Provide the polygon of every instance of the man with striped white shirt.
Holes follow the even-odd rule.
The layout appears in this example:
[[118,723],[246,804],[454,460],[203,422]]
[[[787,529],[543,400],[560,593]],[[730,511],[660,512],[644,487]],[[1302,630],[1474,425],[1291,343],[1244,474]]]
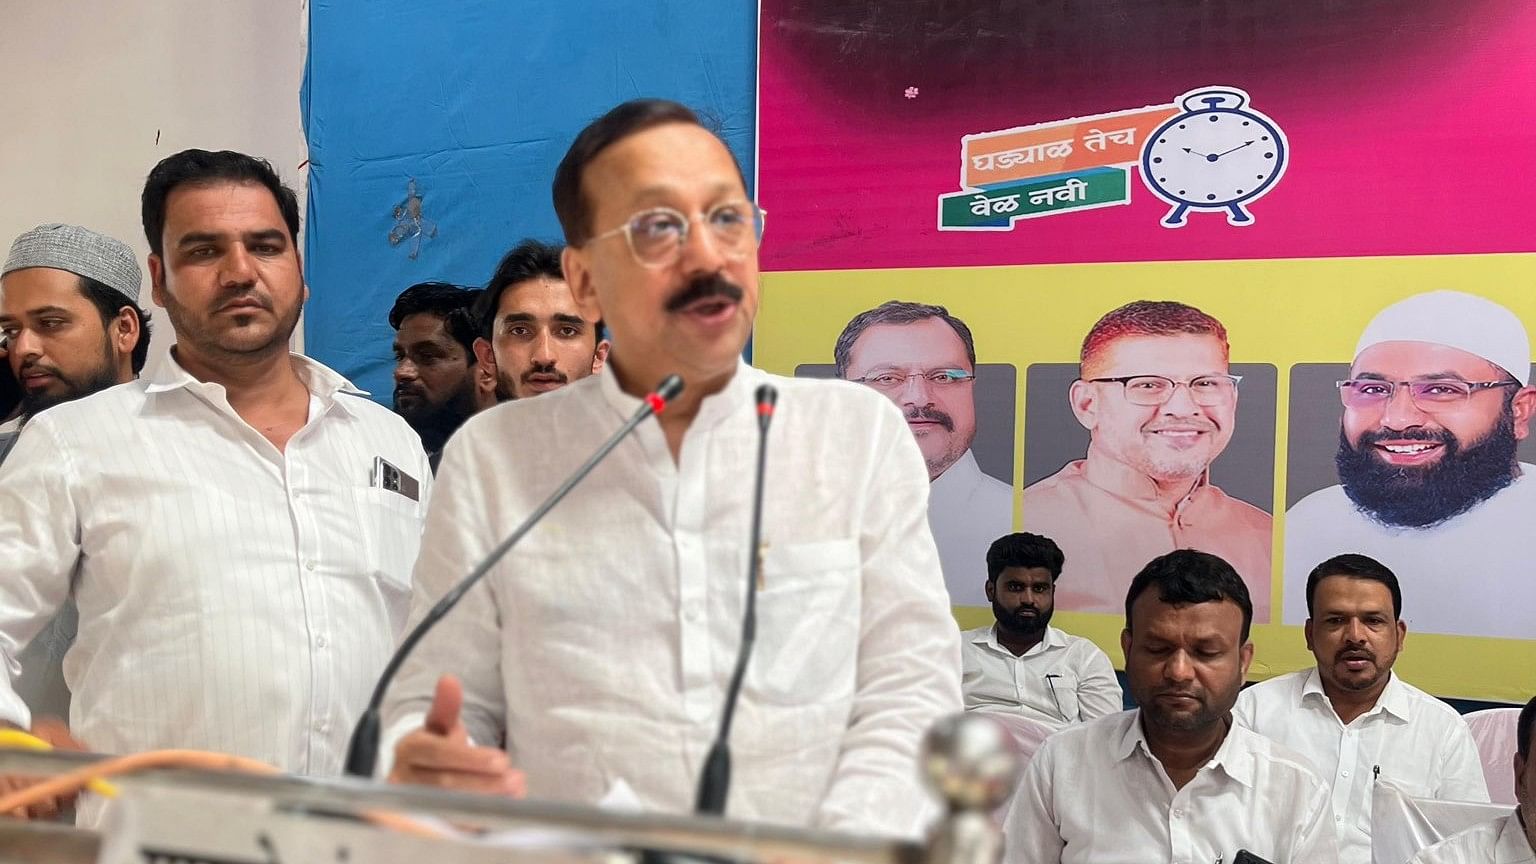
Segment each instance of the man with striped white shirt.
[[403,623],[431,474],[418,438],[408,425],[325,366],[287,352],[306,294],[297,247],[298,202],[267,163],[239,153],[190,150],[164,159],[148,176],[142,202],[154,301],[167,309],[177,340],[167,361],[134,382],[50,409],[29,421],[0,474],[0,544],[7,568],[0,592],[0,721],[25,728],[32,718],[12,688],[16,657],[69,596],[80,612],[78,636],[63,665],[72,693],[70,732],[94,750],[113,753],[181,746],[240,754],[302,774],[336,773],[343,762],[348,733]]

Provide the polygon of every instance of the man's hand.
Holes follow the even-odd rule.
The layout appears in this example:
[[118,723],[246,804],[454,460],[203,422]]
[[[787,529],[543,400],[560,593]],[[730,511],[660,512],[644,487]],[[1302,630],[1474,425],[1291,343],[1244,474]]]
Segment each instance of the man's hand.
[[512,768],[507,753],[497,748],[476,746],[471,743],[460,718],[463,696],[462,685],[455,677],[446,675],[438,681],[433,702],[422,728],[407,735],[396,744],[394,764],[388,779],[391,783],[421,785],[519,798],[525,794],[525,781],[522,773]]
[[[57,718],[43,717],[35,720],[30,734],[45,741],[58,750],[85,751],[86,746],[71,736],[66,723]],[[54,797],[27,808],[15,810],[3,815],[21,819],[50,819],[56,817],[63,810],[73,805],[77,795],[73,794]],[[46,778],[12,775],[0,775],[0,797],[35,785]]]

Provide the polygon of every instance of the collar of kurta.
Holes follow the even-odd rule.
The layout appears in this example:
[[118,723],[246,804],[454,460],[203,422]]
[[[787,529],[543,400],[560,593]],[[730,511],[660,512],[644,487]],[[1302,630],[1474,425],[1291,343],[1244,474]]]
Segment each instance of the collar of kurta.
[[[1223,741],[1209,761],[1200,770],[1207,768],[1219,768],[1226,776],[1252,789],[1255,781],[1255,756],[1246,736],[1253,734],[1235,723],[1230,723]],[[1143,712],[1138,709],[1133,712],[1126,730],[1116,747],[1115,754],[1119,761],[1127,760],[1140,750],[1157,769],[1166,772],[1153,754],[1146,739],[1142,725]]]
[[[334,405],[349,413],[350,409],[345,402],[333,399],[336,394],[343,393],[355,396],[368,397],[369,393],[358,388],[344,377],[320,363],[302,355],[290,353],[289,358],[298,377],[312,396],[318,398],[327,409]],[[200,381],[180,366],[172,352],[145,376],[146,392],[150,394],[180,390],[186,390],[204,397],[227,403],[225,387],[219,383]]]
[[[1389,670],[1389,681],[1374,706],[1362,716],[1367,717],[1379,712],[1385,712],[1404,722],[1411,721],[1412,701],[1405,685]],[[1333,711],[1332,705],[1323,688],[1320,672],[1315,666],[1307,674],[1300,697],[1303,704],[1308,699],[1318,700],[1327,711]]]
[[[765,374],[739,359],[735,370],[723,390],[705,397],[691,425],[698,428],[710,428],[734,416],[752,403],[754,388],[766,378]],[[599,386],[604,399],[620,419],[628,419],[641,406],[641,399],[625,392],[618,381],[614,363],[609,361],[598,374]],[[684,380],[685,391],[692,383]]]
[[[1021,656],[1028,656],[1056,648],[1065,648],[1067,644],[1065,634],[1057,628],[1048,625],[1042,640]],[[986,646],[1010,657],[1016,656],[999,642],[996,633],[996,624],[981,628],[971,639],[972,643]]]
[[[1155,481],[1141,472],[1106,456],[1096,455],[1090,446],[1089,456],[1080,462],[1082,475],[1090,484],[1120,497],[1133,500],[1150,501],[1158,500],[1159,494]],[[1209,468],[1196,481],[1186,499],[1186,501],[1214,489],[1209,484]]]

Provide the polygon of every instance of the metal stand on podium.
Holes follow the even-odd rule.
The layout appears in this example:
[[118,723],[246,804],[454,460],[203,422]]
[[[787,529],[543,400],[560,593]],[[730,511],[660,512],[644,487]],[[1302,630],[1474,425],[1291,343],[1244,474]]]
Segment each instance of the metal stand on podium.
[[[751,862],[874,864],[996,864],[1001,844],[991,814],[1012,789],[1018,763],[1008,735],[984,717],[954,717],[941,722],[930,734],[923,757],[926,776],[947,807],[926,845],[691,816],[617,813],[580,806],[453,793],[343,779],[326,780],[186,770],[156,770],[112,779],[121,794],[100,813],[94,828],[0,820],[0,864],[48,861],[87,864],[433,864],[519,861],[628,864],[659,855]],[[0,775],[57,776],[102,758],[80,754],[0,750]]]

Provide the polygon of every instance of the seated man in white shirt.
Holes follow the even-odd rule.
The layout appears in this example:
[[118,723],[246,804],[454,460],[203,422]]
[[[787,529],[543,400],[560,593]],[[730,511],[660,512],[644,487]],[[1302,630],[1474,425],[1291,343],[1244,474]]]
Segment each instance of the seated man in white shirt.
[[1013,533],[994,540],[987,552],[985,594],[993,609],[995,624],[962,633],[962,688],[966,709],[1014,715],[1041,723],[1056,730],[1123,710],[1123,695],[1108,656],[1092,642],[1050,626],[1054,608],[1054,588],[1064,563],[1064,554],[1051,539],[1030,533]]
[[[757,310],[760,213],[728,148],[684,106],[661,99],[623,103],[581,131],[555,174],[554,204],[567,238],[563,270],[585,321],[606,320],[614,346],[602,372],[533,399],[518,399],[471,418],[447,446],[416,572],[415,621],[642,405],[641,398],[670,373],[683,376],[687,388],[654,420],[644,422],[440,623],[403,667],[386,713],[386,752],[394,751],[393,781],[502,793],[593,804],[623,793],[651,811],[690,812],[740,645],[749,560],[761,554],[756,640],[731,732],[732,778],[726,815],[775,823],[908,835],[920,832],[932,802],[916,780],[920,742],[936,718],[961,710],[958,640],[926,514],[928,472],[898,409],[876,392],[835,382],[776,377],[747,366],[739,359]],[[755,464],[761,427],[753,393],[766,384],[780,391],[769,434],[761,545],[750,549]],[[552,431],[537,447],[517,446],[532,430]]]
[[1011,801],[1004,827],[1004,864],[1148,864],[1152,862],[1230,862],[1243,850],[1273,864],[1321,864],[1336,861],[1336,842],[1328,808],[1327,787],[1298,754],[1231,722],[1230,713],[1254,653],[1249,637],[1252,609],[1246,586],[1232,566],[1214,555],[1185,549],[1155,558],[1133,579],[1126,600],[1126,628],[1122,634],[1128,684],[1139,708],[1069,728],[1048,738],[1029,765]]
[[1371,860],[1371,788],[1374,777],[1391,781],[1411,796],[1478,802],[1489,800],[1477,748],[1468,727],[1452,707],[1397,678],[1391,669],[1407,635],[1401,616],[1401,593],[1394,572],[1373,558],[1347,553],[1326,560],[1311,571],[1305,587],[1309,617],[1303,627],[1308,647],[1318,661],[1314,668],[1279,676],[1245,690],[1238,699],[1233,718],[1243,725],[1301,752],[1332,785],[1332,814],[1338,827],[1342,864],[1368,864]]
[[1514,757],[1515,790],[1518,807],[1514,814],[1478,825],[1444,840],[1424,850],[1412,860],[1409,864],[1529,864],[1536,861],[1536,758],[1532,758],[1536,743],[1536,698],[1532,698],[1521,711],[1517,726],[1517,751]]

